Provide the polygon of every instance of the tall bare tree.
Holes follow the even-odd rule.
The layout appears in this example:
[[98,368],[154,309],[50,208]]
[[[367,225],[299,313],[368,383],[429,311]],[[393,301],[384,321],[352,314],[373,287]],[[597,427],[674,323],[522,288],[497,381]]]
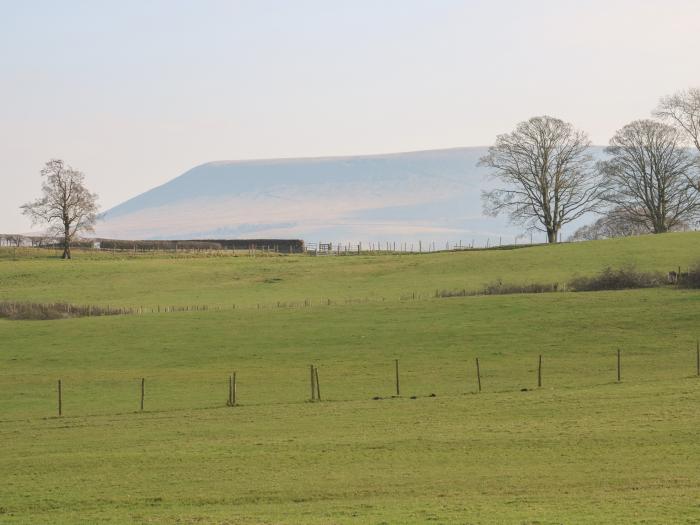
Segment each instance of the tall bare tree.
[[511,222],[545,232],[550,243],[556,242],[561,227],[600,206],[597,177],[589,150],[591,144],[587,135],[562,120],[547,116],[532,118],[517,125],[515,131],[498,136],[494,145],[489,148],[488,154],[480,159],[479,165],[493,169],[491,175],[503,185],[499,188],[481,193],[485,212],[495,216],[503,212],[508,214]]
[[627,220],[638,223],[654,233],[665,233],[685,221],[691,221],[700,210],[700,199],[693,186],[693,179],[697,169],[695,160],[684,144],[679,131],[674,127],[652,120],[639,120],[626,125],[615,134],[606,150],[610,158],[598,163],[598,168],[605,181],[605,200],[624,213]]
[[692,141],[696,148],[700,151],[700,88],[691,88],[686,90],[678,92],[672,95],[662,98],[654,112],[655,116],[677,127],[685,133],[688,139]]
[[[653,114],[657,117],[661,119],[681,130],[685,137],[694,144],[700,154],[700,88],[690,88],[666,97],[662,98]],[[696,191],[700,192],[700,176],[690,181]],[[696,158],[699,167],[700,165],[700,155]]]
[[97,195],[88,191],[84,184],[84,174],[66,165],[63,160],[51,159],[41,171],[42,181],[42,197],[21,207],[23,213],[31,218],[34,224],[48,224],[48,234],[62,238],[64,249],[62,259],[71,259],[71,245],[77,234],[81,232],[93,231],[97,216]]

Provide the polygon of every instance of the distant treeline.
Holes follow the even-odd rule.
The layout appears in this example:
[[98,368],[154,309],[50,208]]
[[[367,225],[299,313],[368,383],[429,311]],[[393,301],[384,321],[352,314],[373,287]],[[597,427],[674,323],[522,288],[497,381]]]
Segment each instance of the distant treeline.
[[187,250],[255,250],[273,251],[280,253],[300,253],[304,251],[304,241],[296,239],[213,239],[191,240],[129,240],[95,239],[101,249],[149,251],[162,250],[166,251]]
[[[96,238],[92,239],[82,239],[73,241],[72,246],[80,248],[85,248],[109,250],[164,251],[191,250],[252,250],[282,253],[302,253],[305,249],[304,241],[297,239],[212,239],[190,240],[122,240]],[[46,236],[27,236],[11,234],[0,234],[0,246],[15,247],[30,247],[59,248],[63,246],[63,239]]]

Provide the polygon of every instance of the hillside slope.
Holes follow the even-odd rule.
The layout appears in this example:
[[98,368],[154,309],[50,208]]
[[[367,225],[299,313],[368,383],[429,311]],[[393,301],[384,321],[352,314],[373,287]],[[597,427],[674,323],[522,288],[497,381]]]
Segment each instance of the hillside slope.
[[[502,236],[510,243],[521,230],[508,225],[506,219],[483,216],[481,206],[481,191],[490,185],[485,169],[477,166],[478,160],[488,149],[477,147],[366,156],[211,162],[196,167],[167,183],[135,197],[109,210],[98,227],[98,237],[145,239],[164,238],[302,238],[308,241],[336,242],[403,241],[435,241],[444,244],[446,240],[483,243],[489,236],[492,241]],[[567,235],[575,229],[573,224],[563,234]]]

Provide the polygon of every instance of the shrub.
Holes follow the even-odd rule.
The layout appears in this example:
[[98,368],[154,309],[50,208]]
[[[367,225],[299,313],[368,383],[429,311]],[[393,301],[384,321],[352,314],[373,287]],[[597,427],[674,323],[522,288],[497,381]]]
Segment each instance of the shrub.
[[64,303],[47,304],[39,303],[27,303],[4,301],[0,301],[0,318],[15,320],[51,320],[74,317],[93,316],[115,315],[131,313],[131,310],[118,308],[107,308],[95,306],[77,306]]
[[626,267],[618,269],[614,269],[607,267],[603,271],[596,275],[587,277],[575,277],[568,284],[569,289],[573,291],[592,291],[646,288],[662,286],[664,282],[663,276],[657,272],[642,272],[638,271],[632,267]]
[[534,283],[521,285],[513,284],[505,284],[499,280],[486,285],[481,293],[488,295],[514,294],[531,293],[549,293],[558,291],[558,283],[549,284],[539,283]]
[[542,284],[544,283],[534,283],[521,285],[517,284],[504,284],[500,279],[484,286],[481,290],[476,291],[463,289],[459,290],[436,290],[435,296],[440,298],[485,295],[499,295],[512,294],[535,293],[545,293],[556,292],[559,288],[558,283]]
[[678,279],[678,284],[680,287],[697,289],[700,288],[700,262],[697,265],[689,269],[687,273],[681,273]]
[[443,298],[456,297],[463,297],[468,296],[477,295],[477,292],[473,291],[468,291],[465,289],[458,290],[436,290],[435,297]]

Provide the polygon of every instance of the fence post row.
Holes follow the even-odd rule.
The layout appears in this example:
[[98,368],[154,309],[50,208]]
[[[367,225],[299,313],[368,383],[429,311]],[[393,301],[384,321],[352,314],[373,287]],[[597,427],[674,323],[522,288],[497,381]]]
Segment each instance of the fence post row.
[[[311,401],[321,401],[320,383],[318,367],[312,364],[309,367],[309,373],[311,397]],[[237,383],[236,381],[237,373],[233,372],[229,377],[228,394],[227,406],[237,406]],[[59,417],[63,416],[62,379],[57,379],[57,408]],[[396,396],[400,398],[400,376],[399,359],[394,359],[395,377],[395,386]],[[617,382],[621,383],[621,349],[616,349],[616,372]],[[543,383],[542,378],[542,363],[543,357],[541,353],[538,355],[537,376],[537,386],[541,388]],[[145,404],[145,378],[141,378],[140,385],[140,411],[144,412]],[[696,376],[700,378],[700,339],[696,341],[696,353],[695,368]],[[479,357],[475,357],[475,360],[478,392],[482,392],[482,386]]]

